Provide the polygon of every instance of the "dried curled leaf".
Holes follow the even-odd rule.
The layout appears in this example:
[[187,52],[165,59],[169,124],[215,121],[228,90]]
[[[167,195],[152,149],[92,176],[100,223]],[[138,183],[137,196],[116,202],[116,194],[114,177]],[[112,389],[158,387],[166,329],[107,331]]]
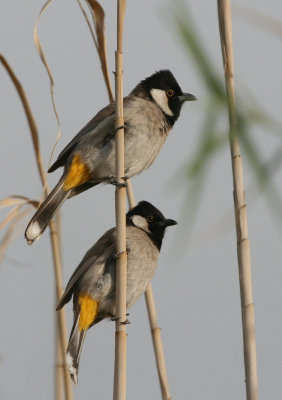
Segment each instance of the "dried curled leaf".
[[[0,230],[10,224],[0,244],[0,264],[8,246],[11,242],[15,233],[17,227],[22,218],[26,216],[29,211],[30,213],[30,206],[37,208],[39,204],[39,201],[32,200],[26,197],[17,195],[14,195],[3,199],[0,202],[0,208],[13,207],[8,213],[4,219],[0,224]],[[28,208],[24,207],[28,205]]]
[[114,101],[113,91],[112,90],[109,72],[107,57],[107,49],[105,31],[105,14],[103,9],[99,2],[94,0],[86,0],[90,8],[93,19],[96,34],[96,38],[93,31],[93,30],[86,14],[80,1],[81,0],[77,0],[80,7],[82,11],[88,25],[93,39],[100,59],[102,71],[108,92],[110,102]]
[[7,207],[14,206],[8,213],[4,219],[0,224],[0,230],[2,229],[10,222],[15,218],[17,219],[19,213],[22,208],[26,205],[31,205],[35,208],[37,208],[39,204],[39,202],[34,200],[31,200],[22,196],[13,196],[5,198],[1,201],[0,202],[0,208],[4,208]]
[[12,195],[8,197],[7,197],[0,201],[0,208],[3,208],[8,207],[14,205],[19,205],[30,204],[37,208],[38,204],[38,201],[32,200],[24,196],[18,195]]
[[2,262],[8,247],[13,240],[19,235],[21,234],[21,230],[17,230],[18,225],[23,218],[30,212],[29,208],[26,208],[22,210],[22,206],[19,206],[16,215],[15,215],[13,220],[5,233],[3,238],[0,243],[0,265]]

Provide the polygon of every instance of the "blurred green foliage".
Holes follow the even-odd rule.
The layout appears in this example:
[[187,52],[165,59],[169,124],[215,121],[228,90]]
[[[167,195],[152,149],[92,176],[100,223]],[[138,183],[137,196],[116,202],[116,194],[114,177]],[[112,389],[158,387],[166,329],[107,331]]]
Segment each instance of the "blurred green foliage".
[[[203,120],[196,151],[194,157],[187,165],[186,172],[189,179],[188,192],[191,218],[195,218],[195,208],[199,204],[201,188],[204,183],[208,165],[218,151],[225,147],[229,142],[229,132],[228,111],[223,66],[220,71],[209,56],[200,38],[199,31],[192,17],[187,4],[180,0],[173,2],[170,8],[170,12],[173,16],[174,25],[177,33],[183,44],[189,58],[195,62],[196,70],[208,93],[202,114]],[[250,132],[259,126],[268,132],[272,132],[281,137],[282,128],[281,123],[276,122],[259,106],[255,100],[249,101],[251,96],[248,96],[248,89],[244,88],[244,96],[241,96],[238,90],[236,90],[236,126],[231,135],[238,135],[241,149],[252,169],[255,177],[255,186],[259,192],[267,188],[266,194],[271,206],[271,211],[277,218],[277,212],[281,218],[281,197],[277,188],[272,181],[272,175],[282,164],[282,144],[276,150],[270,160],[263,162],[263,156]],[[218,44],[220,50],[220,40]]]

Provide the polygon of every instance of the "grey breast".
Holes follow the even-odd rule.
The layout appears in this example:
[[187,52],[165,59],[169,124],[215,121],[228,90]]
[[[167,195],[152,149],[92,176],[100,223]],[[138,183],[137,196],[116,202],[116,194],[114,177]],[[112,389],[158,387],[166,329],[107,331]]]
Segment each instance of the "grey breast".
[[160,108],[150,101],[141,98],[133,97],[130,103],[125,106],[124,113],[125,119],[127,126],[125,144],[125,174],[130,177],[139,173],[150,166],[158,154],[170,130],[167,122]]
[[[159,251],[145,232],[135,227],[127,226],[127,246],[129,250],[128,256],[127,277],[127,308],[131,307],[145,291],[154,274],[156,268],[159,255]],[[115,235],[112,236],[113,241],[111,246],[109,247],[94,261],[80,278],[77,288],[77,294],[85,292],[90,294],[94,298],[99,300],[99,314],[104,317],[115,315],[115,291],[116,269],[116,260],[114,256],[115,248],[115,243],[114,239]],[[89,257],[87,261],[89,263]]]
[[127,287],[127,307],[130,308],[145,291],[153,276],[156,268],[159,256],[159,251],[147,234],[143,231],[134,227],[127,227],[127,245],[129,249],[128,258]]

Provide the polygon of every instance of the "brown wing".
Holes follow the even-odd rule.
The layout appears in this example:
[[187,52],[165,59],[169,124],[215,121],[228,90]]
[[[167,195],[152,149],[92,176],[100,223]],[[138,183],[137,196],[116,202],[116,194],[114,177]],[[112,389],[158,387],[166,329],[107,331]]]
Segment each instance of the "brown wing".
[[48,172],[52,172],[59,167],[64,166],[67,159],[69,155],[78,142],[79,142],[80,138],[93,130],[98,126],[100,122],[114,113],[114,103],[112,103],[107,106],[101,110],[86,124],[60,153],[57,159],[49,169]]
[[88,268],[92,266],[99,260],[99,264],[103,263],[106,265],[108,259],[112,257],[114,253],[115,249],[115,243],[116,241],[115,236],[116,228],[112,228],[105,233],[86,253],[78,266],[73,273],[59,302],[55,310],[61,309],[64,305],[70,301],[76,284],[82,275],[86,272]]

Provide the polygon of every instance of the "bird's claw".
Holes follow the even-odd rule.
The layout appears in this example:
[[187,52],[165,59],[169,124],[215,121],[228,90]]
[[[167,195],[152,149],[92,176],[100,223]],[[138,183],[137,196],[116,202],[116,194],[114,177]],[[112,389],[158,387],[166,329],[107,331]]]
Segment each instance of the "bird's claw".
[[[119,322],[120,325],[125,325],[130,324],[130,321],[127,319],[124,321]],[[111,317],[111,320],[115,322],[119,321],[120,319],[120,317]],[[127,316],[130,314],[126,314]]]
[[129,185],[125,182],[119,182],[113,181],[109,183],[111,183],[111,184],[117,187],[127,188],[128,186]]
[[117,259],[124,253],[129,254],[130,253],[130,249],[128,248],[127,247],[125,252],[123,251],[119,253],[114,253],[114,255],[113,255],[115,259]]
[[108,182],[109,183],[118,187],[126,187],[128,186],[126,182],[126,180],[129,178],[126,176],[121,177],[121,179],[125,182],[117,182],[115,177],[114,176],[110,176],[107,178]]
[[120,325],[125,325],[130,324],[130,321],[127,319],[124,321],[119,322]]
[[118,132],[116,131],[123,129],[127,129],[127,125],[125,121],[124,125],[119,125],[121,126],[116,127],[114,132]]

